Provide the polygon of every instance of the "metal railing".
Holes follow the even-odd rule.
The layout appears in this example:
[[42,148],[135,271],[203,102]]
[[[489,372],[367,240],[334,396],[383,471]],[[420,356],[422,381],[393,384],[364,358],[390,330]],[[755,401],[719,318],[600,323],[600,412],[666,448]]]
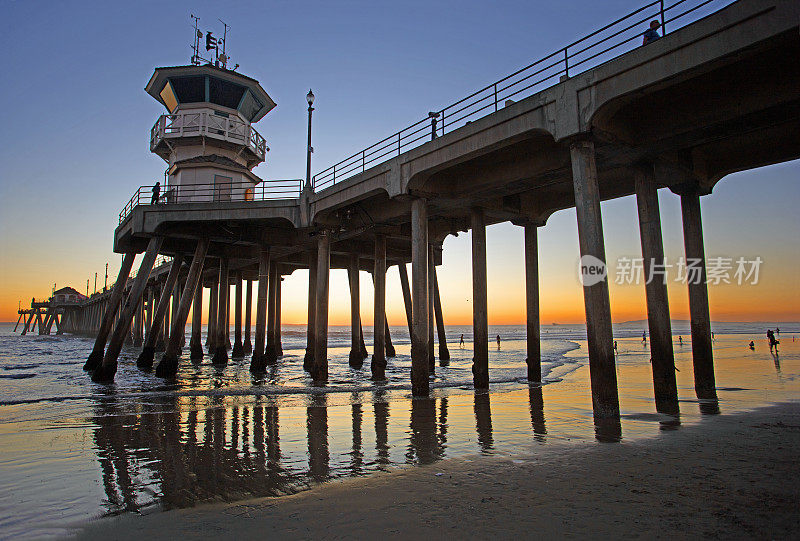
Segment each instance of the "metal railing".
[[274,200],[298,198],[305,182],[300,179],[290,179],[288,180],[266,180],[254,186],[244,184],[240,182],[221,182],[210,184],[198,184],[167,186],[154,201],[153,186],[140,186],[119,213],[120,225],[136,207],[142,205],[166,205],[182,203],[195,203]]
[[246,146],[261,160],[265,160],[267,147],[265,139],[250,124],[235,117],[216,114],[212,108],[196,111],[191,110],[160,116],[151,130],[150,150],[154,150],[162,140],[172,138],[198,136],[204,136]]
[[[504,106],[505,100],[518,100],[543,90],[567,78],[590,69],[642,45],[643,35],[649,21],[659,20],[663,34],[685,26],[731,3],[734,0],[678,0],[666,6],[664,0],[655,0],[580,39],[477,91],[344,159],[314,175],[312,185],[315,190],[329,186],[365,171],[367,167],[389,159],[477,119],[497,111]],[[716,4],[712,9],[706,8],[711,4]]]

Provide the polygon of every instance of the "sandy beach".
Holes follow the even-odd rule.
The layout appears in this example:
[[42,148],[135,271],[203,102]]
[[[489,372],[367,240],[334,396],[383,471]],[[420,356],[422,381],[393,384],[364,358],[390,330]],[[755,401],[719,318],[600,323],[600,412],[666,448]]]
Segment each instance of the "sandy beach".
[[213,538],[359,538],[372,537],[419,538],[430,535],[475,538],[559,537],[760,538],[793,538],[800,529],[800,471],[795,460],[800,450],[800,403],[793,402],[728,416],[714,416],[693,426],[630,443],[606,444],[564,444],[549,446],[544,453],[513,459],[478,456],[331,483],[289,497],[257,499],[233,504],[213,505],[145,516],[125,516],[93,524],[77,536],[82,539]]

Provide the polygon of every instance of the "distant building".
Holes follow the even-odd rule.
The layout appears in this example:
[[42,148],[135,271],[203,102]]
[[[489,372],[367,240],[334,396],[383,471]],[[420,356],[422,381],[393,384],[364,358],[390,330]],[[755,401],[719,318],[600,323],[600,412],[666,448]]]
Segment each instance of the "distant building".
[[81,302],[89,297],[82,294],[73,288],[71,287],[64,287],[54,292],[50,300],[56,304],[67,304]]

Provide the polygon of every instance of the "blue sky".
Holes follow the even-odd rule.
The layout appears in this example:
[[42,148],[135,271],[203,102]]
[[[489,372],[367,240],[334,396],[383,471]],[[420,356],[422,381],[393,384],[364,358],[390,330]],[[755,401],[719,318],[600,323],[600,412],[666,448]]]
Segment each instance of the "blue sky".
[[[0,41],[6,57],[0,96],[5,104],[0,139],[0,288],[15,299],[45,295],[54,281],[79,287],[109,260],[115,272],[120,258],[110,253],[118,212],[139,185],[151,184],[163,174],[164,163],[148,150],[149,130],[164,108],[142,90],[156,66],[187,64],[192,38],[190,12],[201,17],[201,29],[221,33],[220,17],[231,26],[227,51],[243,73],[259,80],[278,106],[256,125],[271,147],[267,162],[254,171],[263,178],[302,178],[305,166],[306,92],[312,87],[316,96],[314,123],[315,172],[440,108],[623,15],[641,5],[642,1],[497,2],[168,2],[1,2]],[[800,165],[796,162],[744,174],[730,182],[726,178],[712,197],[704,200],[707,252],[778,253],[782,277],[796,267]],[[626,198],[603,204],[608,255],[639,251],[634,199]],[[556,214],[542,233],[542,249],[554,254],[543,266],[572,264],[577,252],[574,210]],[[666,252],[679,254],[682,244],[677,198],[661,193]],[[510,225],[490,227],[489,240],[500,253],[520,252],[521,235]],[[446,267],[460,268],[468,259],[468,236],[447,240]],[[742,215],[751,216],[749,227],[742,227]]]

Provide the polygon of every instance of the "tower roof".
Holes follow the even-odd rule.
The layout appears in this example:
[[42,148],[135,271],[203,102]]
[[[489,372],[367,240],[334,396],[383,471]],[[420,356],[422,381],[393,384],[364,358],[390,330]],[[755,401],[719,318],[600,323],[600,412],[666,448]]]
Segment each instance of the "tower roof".
[[178,104],[187,103],[208,102],[237,110],[251,122],[256,122],[277,105],[256,80],[236,72],[211,65],[184,65],[186,66],[162,67],[156,68],[145,88],[148,93],[161,103],[172,113]]

